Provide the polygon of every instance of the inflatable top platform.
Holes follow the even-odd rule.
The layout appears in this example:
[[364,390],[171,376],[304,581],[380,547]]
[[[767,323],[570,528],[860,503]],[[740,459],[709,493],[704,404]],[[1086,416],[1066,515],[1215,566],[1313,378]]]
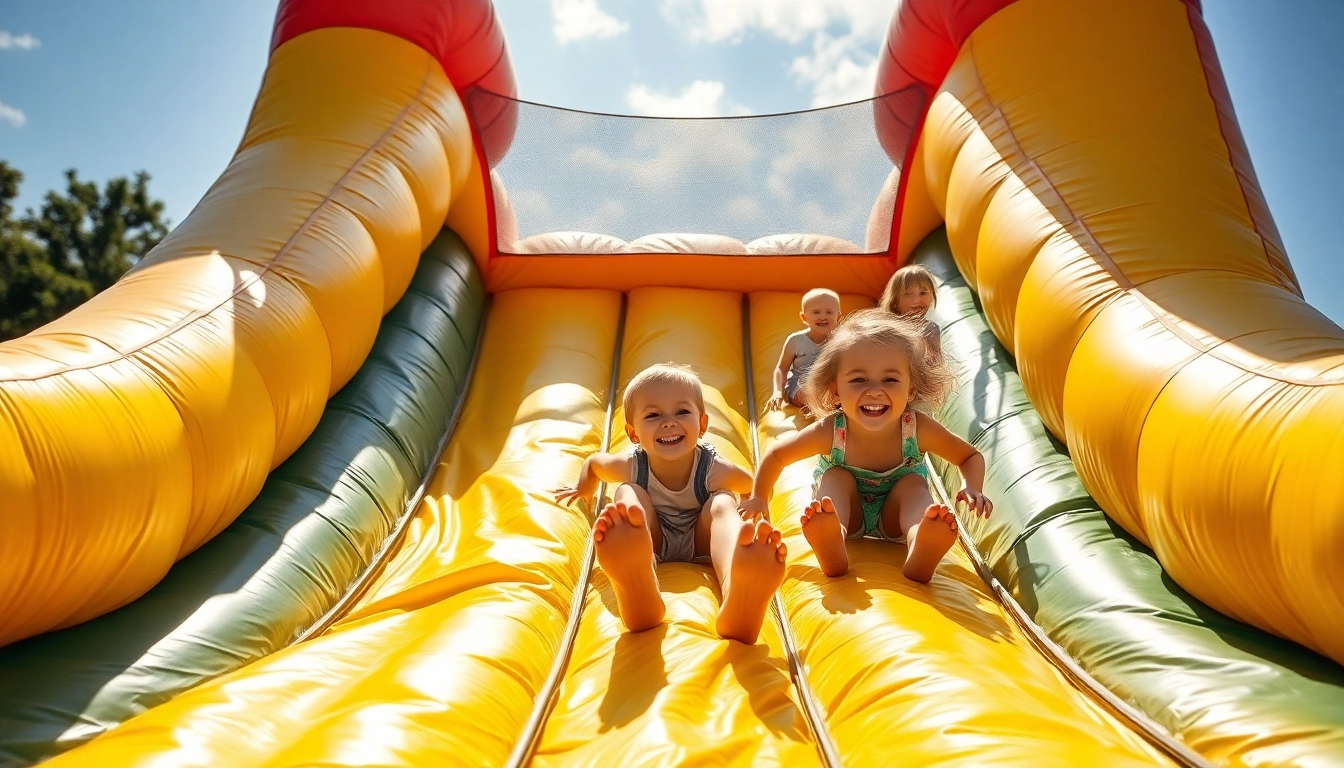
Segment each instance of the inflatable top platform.
[[[397,765],[1342,765],[1344,752],[1344,332],[1305,302],[1254,173],[1198,0],[903,0],[894,4],[872,100],[794,114],[695,120],[598,115],[519,100],[502,29],[488,0],[281,0],[266,74],[234,159],[188,217],[116,285],[66,316],[0,348],[0,765],[180,766]],[[689,363],[705,382],[711,440],[722,455],[750,470],[768,445],[806,423],[797,411],[763,413],[780,344],[796,327],[799,295],[821,285],[841,292],[845,310],[870,306],[898,266],[924,263],[940,282],[935,319],[958,386],[938,418],[987,456],[991,520],[963,519],[963,539],[926,586],[902,578],[900,544],[857,541],[847,576],[823,577],[796,521],[810,493],[811,467],[793,466],[777,484],[771,513],[790,546],[787,573],[758,644],[719,639],[712,623],[722,594],[710,568],[678,562],[657,567],[669,619],[652,631],[623,632],[610,584],[592,557],[591,512],[551,501],[593,450],[626,448],[620,386],[650,363]],[[934,465],[934,493],[957,487],[956,469]]]

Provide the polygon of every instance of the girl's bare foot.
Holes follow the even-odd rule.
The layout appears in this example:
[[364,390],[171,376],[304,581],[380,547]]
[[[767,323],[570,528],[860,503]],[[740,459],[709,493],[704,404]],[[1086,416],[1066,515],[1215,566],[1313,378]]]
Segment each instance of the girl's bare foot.
[[805,509],[800,521],[804,536],[811,546],[817,558],[820,568],[825,575],[832,577],[840,576],[847,572],[848,560],[845,542],[845,536],[833,503],[829,496],[821,499],[812,501]]
[[622,621],[629,631],[640,631],[654,627],[662,622],[665,614],[665,606],[659,589],[655,570],[651,536],[646,524],[647,518],[645,511],[639,506],[619,502],[608,504],[596,521],[593,534],[599,564],[610,580],[616,595]]
[[756,642],[771,598],[783,580],[787,550],[782,541],[782,534],[765,521],[744,522],[738,534],[738,541],[732,557],[730,571],[722,580],[723,601],[716,621],[716,629],[721,637],[751,644]]
[[913,581],[924,583],[930,581],[940,561],[956,540],[958,528],[956,517],[946,505],[935,504],[928,507],[922,519],[907,532],[908,547],[907,558],[903,567],[904,576]]

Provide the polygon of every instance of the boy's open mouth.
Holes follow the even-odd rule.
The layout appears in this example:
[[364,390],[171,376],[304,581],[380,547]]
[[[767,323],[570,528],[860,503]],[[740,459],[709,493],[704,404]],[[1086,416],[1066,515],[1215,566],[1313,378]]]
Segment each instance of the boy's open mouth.
[[656,443],[664,445],[674,445],[684,441],[685,437],[684,435],[669,435],[656,438]]
[[890,410],[890,405],[880,404],[859,405],[859,409],[863,415],[876,417],[884,414]]

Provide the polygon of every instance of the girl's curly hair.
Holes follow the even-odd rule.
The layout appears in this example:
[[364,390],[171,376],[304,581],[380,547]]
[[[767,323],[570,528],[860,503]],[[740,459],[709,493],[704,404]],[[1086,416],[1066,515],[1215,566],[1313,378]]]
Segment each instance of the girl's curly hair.
[[898,316],[881,308],[854,311],[844,318],[823,345],[802,384],[804,398],[812,412],[819,417],[835,413],[840,408],[831,392],[837,388],[841,355],[862,341],[873,341],[900,351],[905,355],[909,363],[911,378],[910,386],[916,401],[926,403],[935,408],[939,407],[954,384],[954,378],[940,357],[927,354],[922,320]]

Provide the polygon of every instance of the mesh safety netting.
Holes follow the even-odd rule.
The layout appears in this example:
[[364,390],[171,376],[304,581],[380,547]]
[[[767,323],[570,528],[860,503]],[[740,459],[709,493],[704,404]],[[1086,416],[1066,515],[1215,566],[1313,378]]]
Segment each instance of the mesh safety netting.
[[786,114],[709,118],[657,118],[590,113],[531,103],[476,89],[468,94],[467,106],[474,119],[514,110],[517,129],[509,145],[486,142],[500,253],[529,253],[528,238],[558,232],[594,233],[609,239],[592,252],[611,252],[610,237],[623,244],[659,233],[698,233],[729,238],[744,244],[782,234],[807,233],[824,245],[810,247],[810,252],[871,253],[888,251],[899,168],[924,105],[923,92],[914,88],[860,102]]

